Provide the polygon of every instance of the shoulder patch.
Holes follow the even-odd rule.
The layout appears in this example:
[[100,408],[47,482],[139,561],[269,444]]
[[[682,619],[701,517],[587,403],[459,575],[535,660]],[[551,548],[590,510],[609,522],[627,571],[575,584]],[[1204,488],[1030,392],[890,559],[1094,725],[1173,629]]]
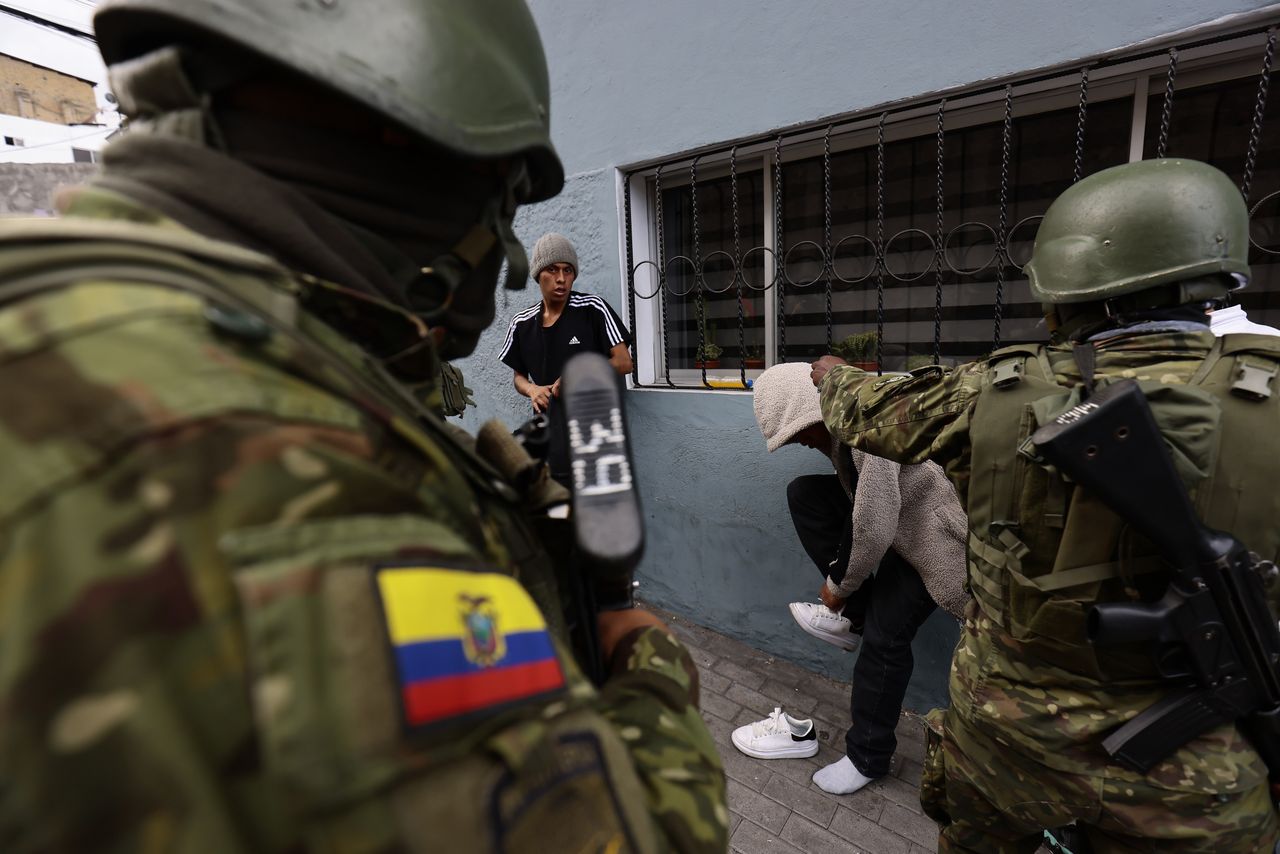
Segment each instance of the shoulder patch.
[[558,692],[565,686],[565,678],[542,613],[516,579],[499,573],[455,568],[414,565],[376,567],[375,582],[398,680],[404,724],[411,729],[467,718],[485,717],[513,705]]

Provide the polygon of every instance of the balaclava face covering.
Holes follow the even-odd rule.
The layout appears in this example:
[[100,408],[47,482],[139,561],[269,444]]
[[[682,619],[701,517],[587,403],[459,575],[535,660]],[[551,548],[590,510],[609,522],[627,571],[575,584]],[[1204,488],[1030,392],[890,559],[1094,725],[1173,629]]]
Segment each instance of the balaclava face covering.
[[507,287],[524,287],[528,262],[511,226],[518,200],[528,188],[523,162],[514,159],[503,166],[464,158],[422,145],[377,145],[368,138],[306,126],[230,105],[216,93],[264,68],[260,59],[231,60],[221,51],[218,66],[194,49],[166,48],[112,68],[113,85],[127,114],[135,117],[125,138],[107,149],[101,186],[131,195],[209,236],[243,243],[278,258],[288,266],[362,292],[412,312],[434,329],[439,355],[450,359],[469,354],[495,314],[494,287],[504,258],[508,264]]

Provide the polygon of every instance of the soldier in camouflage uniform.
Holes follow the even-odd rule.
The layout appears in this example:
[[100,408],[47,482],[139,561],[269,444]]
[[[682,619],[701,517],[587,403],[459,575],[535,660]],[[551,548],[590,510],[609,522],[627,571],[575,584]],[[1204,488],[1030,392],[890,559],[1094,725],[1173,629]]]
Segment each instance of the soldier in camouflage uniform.
[[63,219],[0,225],[0,847],[7,854],[50,852],[723,851],[728,829],[720,760],[697,710],[697,676],[689,654],[656,618],[637,610],[600,618],[610,676],[597,691],[566,652],[564,566],[549,559],[511,488],[431,411],[439,360],[467,354],[492,318],[499,265],[522,287],[526,262],[510,227],[516,205],[554,196],[564,177],[549,138],[547,70],[532,18],[521,0],[323,0],[121,0],[98,10],[99,41],[132,128],[106,151],[102,176],[63,199]]
[[1155,599],[1168,581],[1154,549],[1106,507],[1020,452],[1031,432],[1080,400],[1081,385],[1134,377],[1141,385],[1201,517],[1209,526],[1231,532],[1266,559],[1280,552],[1280,456],[1275,449],[1275,425],[1280,422],[1280,348],[1267,336],[1230,335],[1214,340],[1203,311],[1247,280],[1248,216],[1237,188],[1217,169],[1193,161],[1161,160],[1124,165],[1095,174],[1067,190],[1046,213],[1027,272],[1033,292],[1045,304],[1052,344],[1012,346],[951,370],[930,366],[903,376],[877,378],[827,356],[812,367],[828,428],[851,446],[907,464],[933,459],[943,465],[964,500],[970,518],[968,585],[973,594],[953,663],[948,712],[934,712],[921,795],[926,811],[940,823],[940,851],[1033,852],[1044,829],[1076,823],[1097,851],[1271,852],[1280,832],[1264,765],[1234,725],[1221,726],[1181,746],[1144,776],[1109,761],[1101,739],[1167,693],[1145,648],[1135,645],[1094,649],[1086,641],[1085,618],[1093,603]]

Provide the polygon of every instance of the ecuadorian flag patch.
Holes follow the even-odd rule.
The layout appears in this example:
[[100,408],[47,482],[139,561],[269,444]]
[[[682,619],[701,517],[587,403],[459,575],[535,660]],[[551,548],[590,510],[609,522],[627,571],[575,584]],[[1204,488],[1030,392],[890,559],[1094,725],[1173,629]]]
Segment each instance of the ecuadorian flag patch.
[[556,691],[566,683],[542,614],[516,580],[502,574],[435,567],[383,567],[376,569],[376,583],[397,668],[405,721],[412,728],[488,711]]

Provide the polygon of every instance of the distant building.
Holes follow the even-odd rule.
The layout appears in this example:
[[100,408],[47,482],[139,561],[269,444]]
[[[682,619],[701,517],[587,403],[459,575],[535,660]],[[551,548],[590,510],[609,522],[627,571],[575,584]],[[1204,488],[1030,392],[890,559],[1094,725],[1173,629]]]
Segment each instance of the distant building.
[[92,82],[0,53],[0,112],[8,115],[68,125],[94,123],[97,112]]
[[113,97],[108,90],[106,73],[92,36],[89,16],[93,6],[68,0],[43,0],[39,3],[16,0],[0,7],[0,163],[96,163],[100,149],[120,124]]

